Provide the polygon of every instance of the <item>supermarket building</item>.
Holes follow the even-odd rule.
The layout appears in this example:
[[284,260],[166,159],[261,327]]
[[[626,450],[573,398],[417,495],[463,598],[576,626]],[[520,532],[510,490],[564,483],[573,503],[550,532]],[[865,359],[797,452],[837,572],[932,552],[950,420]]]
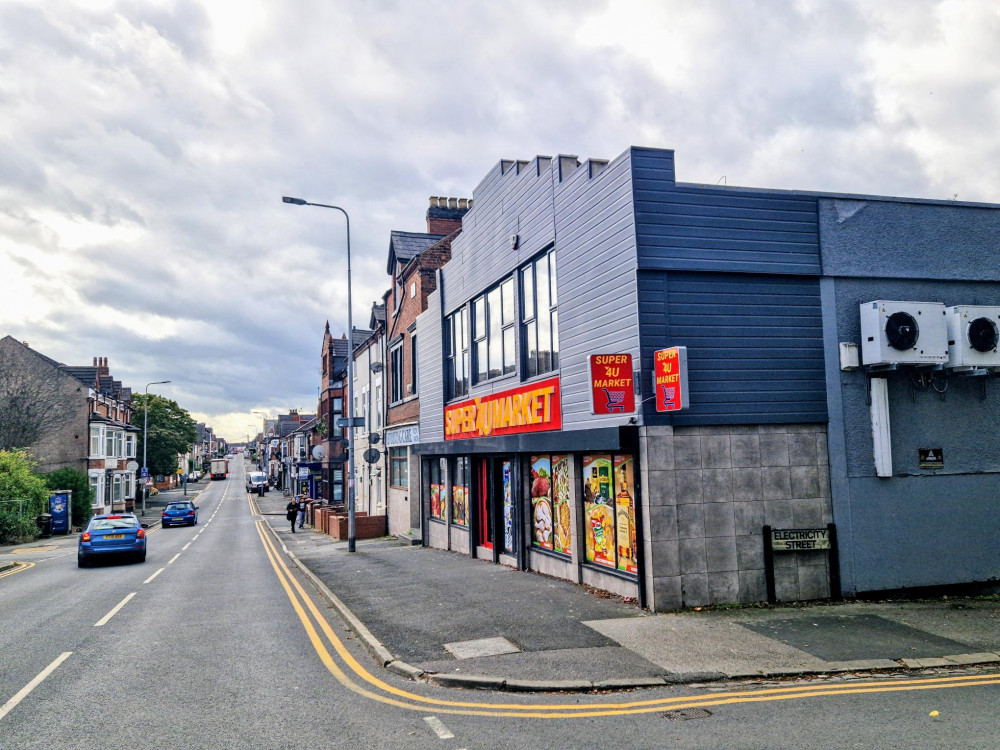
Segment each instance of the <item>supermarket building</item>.
[[[1000,508],[993,488],[1000,463],[997,348],[941,355],[942,322],[963,314],[996,329],[1000,303],[997,255],[1000,213],[995,205],[678,183],[670,150],[631,148],[612,161],[561,156],[499,162],[482,180],[415,330],[420,377],[419,476],[410,476],[411,492],[420,491],[423,543],[520,569],[533,570],[635,598],[653,610],[765,600],[813,599],[883,590],[986,581],[1000,577]],[[660,351],[686,346],[686,409],[664,412],[653,382]],[[780,541],[811,539],[833,524],[836,551]],[[921,321],[918,345],[897,338],[918,334],[895,313]]]

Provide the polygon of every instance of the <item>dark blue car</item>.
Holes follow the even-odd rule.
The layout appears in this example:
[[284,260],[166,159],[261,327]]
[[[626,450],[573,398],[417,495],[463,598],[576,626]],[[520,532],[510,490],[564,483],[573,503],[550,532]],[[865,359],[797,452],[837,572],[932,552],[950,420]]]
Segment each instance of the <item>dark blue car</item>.
[[165,528],[172,525],[188,525],[193,526],[197,524],[198,520],[197,507],[190,501],[174,501],[169,503],[164,509],[161,516],[162,526]]
[[81,535],[78,542],[78,567],[85,567],[96,558],[113,557],[129,557],[140,562],[146,561],[146,525],[140,523],[134,514],[117,514],[98,515],[91,518],[86,529]]

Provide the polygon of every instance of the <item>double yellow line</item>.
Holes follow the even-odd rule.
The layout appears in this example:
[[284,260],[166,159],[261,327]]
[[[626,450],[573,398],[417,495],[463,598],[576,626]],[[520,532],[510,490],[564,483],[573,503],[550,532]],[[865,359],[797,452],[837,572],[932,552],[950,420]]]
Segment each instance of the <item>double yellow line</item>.
[[[256,521],[257,531],[274,570],[319,657],[330,672],[343,686],[372,700],[410,710],[459,715],[559,719],[639,714],[681,709],[866,693],[896,692],[1000,684],[1000,673],[907,680],[876,681],[859,684],[799,686],[711,694],[701,697],[688,696],[613,703],[569,704],[555,703],[528,703],[524,704],[469,702],[435,699],[400,689],[382,681],[367,670],[352,656],[310,597],[292,574],[265,527],[265,521]],[[353,676],[342,668],[331,653],[328,644]]]
[[35,566],[35,562],[23,562],[17,561],[14,567],[6,570],[0,573],[0,578],[2,578],[10,576],[29,569]]

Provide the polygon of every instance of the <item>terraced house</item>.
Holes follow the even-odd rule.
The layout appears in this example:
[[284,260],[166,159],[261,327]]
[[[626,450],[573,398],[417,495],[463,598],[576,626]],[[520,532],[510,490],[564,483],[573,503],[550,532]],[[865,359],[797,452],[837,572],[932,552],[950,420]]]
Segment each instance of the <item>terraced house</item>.
[[73,366],[62,364],[7,336],[0,340],[0,392],[5,430],[18,426],[22,435],[12,445],[29,449],[39,464],[38,471],[49,472],[66,467],[87,471],[95,493],[94,508],[95,513],[133,509],[136,490],[136,454],[138,427],[132,425],[131,390],[110,375],[107,357],[95,357],[91,365]]

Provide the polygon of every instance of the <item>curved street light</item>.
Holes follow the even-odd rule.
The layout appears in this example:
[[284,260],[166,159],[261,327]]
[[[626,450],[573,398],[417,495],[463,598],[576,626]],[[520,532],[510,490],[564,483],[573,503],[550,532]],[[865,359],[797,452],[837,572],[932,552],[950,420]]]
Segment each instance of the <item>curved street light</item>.
[[171,382],[169,379],[162,381],[156,381],[146,384],[144,391],[145,395],[144,402],[144,426],[143,433],[144,437],[143,446],[143,492],[142,515],[145,515],[146,509],[146,501],[148,494],[148,486],[147,482],[148,478],[147,453],[148,433],[148,389],[151,385],[160,384],[166,384]]
[[348,317],[348,404],[350,439],[348,444],[349,457],[348,520],[348,552],[355,552],[356,547],[355,528],[355,455],[354,444],[355,432],[353,390],[354,374],[351,269],[350,230],[350,222],[348,212],[339,206],[309,202],[299,198],[283,196],[282,201],[287,204],[323,207],[339,211],[344,215],[346,223],[347,249],[347,295]]

